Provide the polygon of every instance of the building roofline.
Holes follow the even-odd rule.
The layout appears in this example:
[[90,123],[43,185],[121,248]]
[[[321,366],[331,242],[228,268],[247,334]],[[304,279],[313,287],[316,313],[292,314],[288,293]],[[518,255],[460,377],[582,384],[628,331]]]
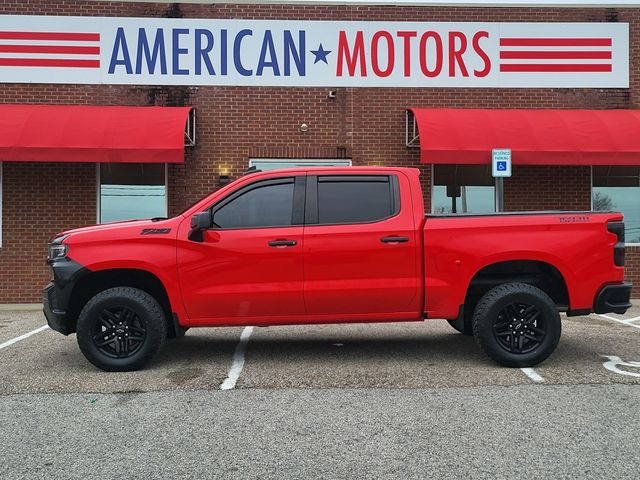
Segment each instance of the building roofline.
[[[267,4],[304,5],[347,6],[380,6],[433,7],[482,7],[505,8],[544,7],[556,8],[640,8],[640,0],[612,0],[608,1],[596,0],[512,0],[411,0],[261,0],[234,0],[230,1],[220,0],[189,0],[178,3],[189,4],[252,4],[263,5]],[[172,0],[119,0],[125,3],[176,3]]]

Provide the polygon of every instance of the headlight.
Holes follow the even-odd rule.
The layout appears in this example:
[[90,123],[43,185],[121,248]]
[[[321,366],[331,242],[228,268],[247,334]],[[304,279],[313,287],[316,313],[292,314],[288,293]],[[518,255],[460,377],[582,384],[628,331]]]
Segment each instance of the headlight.
[[50,262],[55,260],[60,259],[65,257],[68,251],[68,246],[60,243],[49,243],[48,261]]

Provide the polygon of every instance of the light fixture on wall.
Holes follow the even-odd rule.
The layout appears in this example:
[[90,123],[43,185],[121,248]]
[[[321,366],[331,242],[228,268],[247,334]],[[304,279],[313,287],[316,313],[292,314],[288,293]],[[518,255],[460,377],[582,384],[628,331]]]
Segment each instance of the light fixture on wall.
[[218,186],[222,187],[230,183],[231,179],[230,175],[229,168],[225,166],[226,167],[221,167],[219,171],[219,175]]
[[309,125],[305,123],[303,123],[299,126],[299,130],[301,133],[305,133],[309,131]]

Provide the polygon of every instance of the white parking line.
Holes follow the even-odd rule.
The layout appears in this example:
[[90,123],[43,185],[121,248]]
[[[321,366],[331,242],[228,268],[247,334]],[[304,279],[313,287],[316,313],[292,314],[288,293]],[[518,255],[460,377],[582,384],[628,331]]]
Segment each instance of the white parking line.
[[536,383],[539,383],[544,382],[544,378],[537,372],[532,368],[521,368],[522,372],[526,374],[530,379]]
[[630,319],[626,319],[624,320],[612,317],[607,315],[601,314],[596,314],[597,316],[616,322],[621,324],[626,325],[640,329],[640,325],[637,325],[629,322],[631,322],[640,319],[640,317]]
[[34,330],[0,344],[0,350],[10,346],[33,335],[50,328],[47,324],[43,326],[38,328]]
[[245,327],[241,333],[240,340],[234,352],[232,365],[227,377],[221,385],[220,390],[227,390],[235,388],[236,383],[241,373],[244,366],[246,345],[253,330],[253,327]]

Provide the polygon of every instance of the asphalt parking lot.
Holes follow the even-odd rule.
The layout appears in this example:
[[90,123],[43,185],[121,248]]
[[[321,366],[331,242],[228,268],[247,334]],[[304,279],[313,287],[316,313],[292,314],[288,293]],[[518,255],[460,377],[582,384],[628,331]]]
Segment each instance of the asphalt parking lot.
[[442,320],[419,323],[298,326],[293,327],[192,329],[181,339],[168,341],[158,357],[143,372],[105,373],[90,365],[79,352],[74,336],[65,337],[44,327],[44,319],[40,311],[0,312],[0,461],[0,478],[112,478],[122,470],[131,478],[174,476],[184,478],[241,476],[245,478],[310,477],[334,478],[347,476],[423,478],[429,472],[440,477],[525,478],[532,473],[580,478],[638,478],[640,433],[640,302],[624,315],[563,318],[563,337],[554,355],[533,370],[510,369],[497,366],[477,348],[472,338],[460,335]]

